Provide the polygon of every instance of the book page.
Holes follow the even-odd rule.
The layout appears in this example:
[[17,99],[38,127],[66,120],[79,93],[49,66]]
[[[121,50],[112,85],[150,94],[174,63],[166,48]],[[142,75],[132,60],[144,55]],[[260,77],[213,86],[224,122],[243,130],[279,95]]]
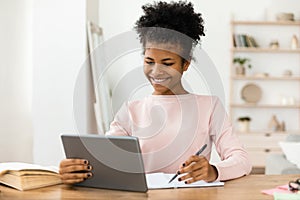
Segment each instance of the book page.
[[7,173],[8,171],[12,171],[29,170],[41,170],[50,171],[56,173],[58,173],[58,168],[54,166],[42,166],[34,164],[25,163],[19,162],[7,162],[5,163],[0,163],[0,175]]
[[208,183],[204,181],[199,181],[189,184],[185,184],[184,181],[180,182],[176,179],[179,179],[177,178],[170,183],[168,183],[169,181],[175,174],[155,173],[151,173],[153,174],[146,174],[147,185],[149,189],[154,189],[173,188],[192,187],[206,187],[219,186],[223,186],[224,184],[224,182],[212,182]]

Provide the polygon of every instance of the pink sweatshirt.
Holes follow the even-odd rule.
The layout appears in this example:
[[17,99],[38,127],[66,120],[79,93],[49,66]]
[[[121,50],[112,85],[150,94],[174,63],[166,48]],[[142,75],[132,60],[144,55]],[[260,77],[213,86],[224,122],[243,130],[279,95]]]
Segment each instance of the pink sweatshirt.
[[221,103],[217,97],[191,94],[186,94],[182,95],[152,95],[143,99],[125,103],[116,114],[114,120],[111,124],[110,129],[107,133],[109,135],[120,135],[135,136],[139,138],[146,173],[161,172],[174,173],[178,170],[182,163],[197,152],[204,144],[208,145],[201,155],[205,156],[210,161],[211,150],[212,144],[215,144],[217,151],[221,158],[221,162],[214,164],[218,171],[219,176],[216,180],[229,180],[249,174],[251,170],[251,165],[249,162],[248,156],[237,137],[232,131],[232,127],[229,121],[225,110]]

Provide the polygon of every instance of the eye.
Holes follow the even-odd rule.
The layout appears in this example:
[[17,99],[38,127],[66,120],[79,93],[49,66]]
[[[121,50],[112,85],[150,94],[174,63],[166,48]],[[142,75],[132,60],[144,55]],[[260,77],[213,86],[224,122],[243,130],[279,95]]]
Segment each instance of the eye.
[[162,63],[166,66],[171,66],[175,63]]
[[150,61],[146,61],[144,62],[148,65],[152,65],[156,62]]

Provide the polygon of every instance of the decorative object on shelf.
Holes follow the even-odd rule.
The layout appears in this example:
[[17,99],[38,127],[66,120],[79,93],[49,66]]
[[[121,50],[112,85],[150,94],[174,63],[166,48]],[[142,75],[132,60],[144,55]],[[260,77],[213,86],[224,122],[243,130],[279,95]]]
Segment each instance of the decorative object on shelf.
[[287,105],[288,104],[288,100],[286,96],[281,96],[281,105]]
[[292,36],[291,43],[291,49],[295,49],[294,50],[299,48],[299,41],[296,35],[295,34]]
[[239,129],[239,132],[245,132],[243,133],[248,132],[249,132],[250,128],[250,124],[251,118],[247,116],[245,117],[239,117],[238,120],[239,127],[238,125]]
[[235,64],[236,71],[236,75],[244,76],[246,74],[246,70],[245,66],[247,62],[248,64],[247,66],[250,70],[252,66],[249,62],[250,62],[250,59],[248,58],[236,57],[233,59],[233,63]]
[[280,124],[278,120],[276,115],[272,115],[272,116],[269,122],[268,127],[269,130],[275,132],[280,131],[281,127],[280,128]]
[[280,125],[280,131],[285,132],[286,130],[286,126],[284,121],[282,121]]
[[296,103],[295,98],[292,96],[291,95],[288,99],[288,104],[291,105],[295,105]]
[[269,77],[269,74],[264,72],[260,73],[256,73],[255,72],[254,77],[263,78]]
[[269,45],[270,48],[273,49],[278,49],[279,48],[279,44],[278,40],[275,39],[271,41]]
[[291,70],[284,70],[283,72],[283,76],[288,77],[292,76],[293,74]]
[[279,21],[294,21],[294,14],[292,13],[288,13],[280,12],[282,13],[278,13],[276,16],[276,19]]
[[296,104],[295,98],[292,96],[281,96],[281,105],[291,105],[292,106]]
[[262,95],[262,91],[260,87],[255,84],[249,83],[251,84],[247,84],[242,88],[241,93],[241,97],[245,102],[250,103],[256,103],[261,99]]

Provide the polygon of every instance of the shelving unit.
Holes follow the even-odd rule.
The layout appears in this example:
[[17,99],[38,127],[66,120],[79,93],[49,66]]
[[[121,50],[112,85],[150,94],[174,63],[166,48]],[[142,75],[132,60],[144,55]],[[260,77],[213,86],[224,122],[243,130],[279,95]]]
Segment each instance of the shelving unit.
[[[279,141],[284,141],[287,134],[300,134],[300,48],[296,49],[292,49],[288,46],[287,35],[294,34],[300,39],[300,22],[284,21],[231,21],[232,47],[230,51],[232,62],[235,57],[251,57],[251,64],[254,63],[254,67],[262,74],[268,72],[268,76],[259,76],[248,74],[244,76],[234,74],[236,73],[233,62],[230,67],[231,74],[230,79],[230,106],[229,113],[234,126],[234,129],[239,136],[250,156],[255,171],[263,172],[265,165],[265,158],[271,153],[280,153],[281,150],[278,144]],[[249,82],[258,86],[262,89],[264,98],[260,101],[256,103],[247,103],[240,97],[241,88]],[[234,34],[238,34],[253,35],[255,39],[260,39],[264,44],[257,47],[234,47]],[[268,121],[274,113],[284,120],[288,125],[286,131],[277,132],[268,130]],[[285,40],[283,45],[276,49],[270,48],[266,45],[274,34],[278,37],[280,30],[286,33],[280,39]],[[283,87],[288,87],[284,93],[289,92],[295,102],[286,104],[273,100],[281,96],[275,92],[280,93],[280,86]],[[250,130],[246,132],[239,132],[237,121],[237,117],[247,116],[251,118],[250,126]],[[274,71],[286,70],[286,66],[290,67],[293,72],[293,76],[285,76]],[[278,66],[274,67],[266,61],[270,60],[275,62],[276,58],[279,62]],[[291,59],[295,63],[291,66]],[[265,38],[259,38],[262,34]],[[289,29],[294,29],[291,33]],[[271,37],[266,39],[266,35]],[[283,56],[289,56],[288,59]],[[238,29],[242,26],[242,30]]]
[[263,104],[250,104],[252,103],[238,104],[233,103],[232,102],[231,107],[240,108],[260,108],[277,109],[300,109],[300,106],[298,105],[279,105]]
[[300,53],[300,50],[288,49],[278,49],[262,48],[253,48],[247,47],[249,48],[238,47],[240,48],[233,48],[232,51],[235,52],[241,52],[252,53],[250,52],[257,53]]
[[263,26],[269,26],[267,25],[274,26],[300,26],[300,22],[290,21],[231,21],[231,25],[233,26],[238,25],[246,25]]
[[231,79],[236,80],[253,80],[268,81],[272,80],[279,81],[300,81],[300,77],[295,77],[297,76],[291,77],[269,77],[271,76],[266,77],[262,77],[248,76],[232,76]]

